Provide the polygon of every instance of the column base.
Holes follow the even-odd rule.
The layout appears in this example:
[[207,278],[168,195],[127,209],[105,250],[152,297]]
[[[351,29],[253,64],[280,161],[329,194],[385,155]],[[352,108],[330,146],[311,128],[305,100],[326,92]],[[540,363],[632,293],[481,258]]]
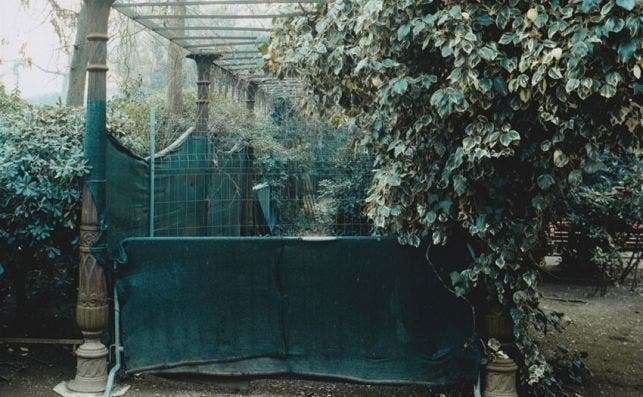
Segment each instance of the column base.
[[[54,387],[53,391],[60,395],[64,397],[103,397],[104,392],[81,392],[72,390],[68,388],[69,381],[63,381]],[[110,397],[119,397],[124,395],[129,389],[131,385],[115,385],[112,390]]]

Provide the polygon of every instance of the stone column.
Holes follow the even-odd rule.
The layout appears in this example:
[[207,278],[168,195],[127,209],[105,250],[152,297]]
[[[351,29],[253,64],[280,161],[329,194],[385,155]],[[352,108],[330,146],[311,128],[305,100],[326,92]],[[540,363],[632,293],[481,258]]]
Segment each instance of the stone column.
[[76,350],[77,362],[76,377],[67,384],[69,390],[82,393],[94,393],[104,391],[107,379],[107,360],[108,350],[99,339],[108,322],[108,303],[106,281],[103,267],[98,263],[90,248],[97,238],[100,230],[100,219],[97,209],[103,209],[105,205],[105,156],[106,134],[106,73],[108,69],[106,62],[106,43],[109,37],[107,31],[110,8],[114,0],[84,0],[89,19],[88,34],[88,79],[86,128],[84,145],[86,158],[91,169],[90,174],[84,179],[80,232],[80,245],[79,282],[76,319],[84,338],[84,343]]
[[245,96],[246,108],[251,115],[253,115],[255,106],[256,98],[257,86],[256,82],[250,81],[247,85],[245,92]]
[[187,56],[195,61],[197,68],[197,119],[194,134],[196,136],[208,134],[208,119],[210,74],[213,61],[219,58],[220,54],[191,54]]

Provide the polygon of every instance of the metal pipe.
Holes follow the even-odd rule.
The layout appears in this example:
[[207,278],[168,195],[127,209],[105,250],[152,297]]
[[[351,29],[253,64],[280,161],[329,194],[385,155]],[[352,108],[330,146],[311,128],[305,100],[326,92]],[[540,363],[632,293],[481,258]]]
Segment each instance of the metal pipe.
[[103,397],[110,397],[114,384],[116,373],[120,370],[121,366],[121,354],[123,349],[120,343],[120,308],[117,291],[115,287],[114,290],[114,312],[115,334],[115,341],[114,345],[115,351],[115,364],[110,371],[108,377]]
[[155,151],[156,129],[156,107],[152,107],[150,110],[150,171],[149,190],[150,188],[149,197],[149,236],[154,238],[154,230],[155,226],[154,222],[155,210]]

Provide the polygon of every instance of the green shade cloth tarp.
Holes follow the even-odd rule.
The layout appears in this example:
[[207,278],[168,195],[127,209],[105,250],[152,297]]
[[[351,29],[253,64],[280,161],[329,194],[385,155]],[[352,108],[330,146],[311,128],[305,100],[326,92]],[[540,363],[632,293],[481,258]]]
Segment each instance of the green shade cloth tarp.
[[[240,236],[241,210],[246,179],[243,166],[246,154],[245,148],[224,152],[214,152],[208,138],[203,136],[189,136],[174,148],[156,159],[154,224],[155,236]],[[109,135],[105,147],[105,204],[96,203],[101,221],[101,236],[92,249],[100,263],[110,265],[112,259],[118,255],[119,243],[123,238],[148,236],[150,219],[150,171],[149,160],[136,156]]]
[[[184,237],[180,238],[131,238],[122,243],[121,262],[114,276],[121,309],[121,333],[127,372],[155,371],[236,375],[260,375],[281,374],[330,377],[376,383],[410,383],[440,385],[476,379],[481,355],[475,348],[470,308],[444,288],[427,263],[424,249],[400,246],[395,240],[370,237],[349,237],[333,239]],[[433,248],[428,255],[435,264],[445,264],[453,260],[453,254]]]

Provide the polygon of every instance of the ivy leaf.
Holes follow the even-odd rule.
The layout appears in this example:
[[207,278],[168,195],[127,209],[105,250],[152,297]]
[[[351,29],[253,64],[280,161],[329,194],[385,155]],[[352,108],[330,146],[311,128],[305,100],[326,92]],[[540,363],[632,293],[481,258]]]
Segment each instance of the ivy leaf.
[[509,146],[513,141],[520,140],[520,135],[517,131],[513,130],[511,130],[501,135],[500,140],[501,144],[505,146]]
[[460,19],[462,18],[462,14],[461,7],[457,5],[451,8],[449,12],[450,16],[455,19]]
[[389,186],[396,187],[401,185],[401,180],[400,175],[396,173],[393,173],[388,177],[387,182]]
[[499,42],[501,44],[505,45],[511,43],[514,39],[514,34],[510,32],[506,32],[500,37]]
[[505,259],[501,256],[500,256],[495,260],[495,264],[498,268],[503,269],[505,266]]
[[492,89],[493,84],[492,80],[488,78],[484,78],[479,81],[479,85],[483,92],[487,92]]
[[627,10],[627,11],[631,11],[634,9],[636,2],[636,0],[616,0],[616,4],[621,7]]
[[554,163],[556,167],[561,168],[565,166],[568,162],[569,161],[567,157],[562,151],[562,150],[559,149],[554,151],[553,157]]
[[461,175],[457,175],[453,177],[454,181],[454,189],[457,195],[460,196],[464,194],[466,190],[466,178]]
[[399,41],[403,41],[406,36],[408,36],[411,30],[411,26],[409,24],[405,24],[405,25],[400,26],[397,32],[397,37]]
[[542,210],[544,205],[544,199],[542,195],[540,195],[533,197],[531,201],[532,207],[533,207],[539,210]]
[[555,80],[562,79],[563,77],[558,67],[553,67],[548,70],[548,76]]
[[578,88],[580,84],[580,82],[578,79],[572,78],[568,80],[565,86],[565,89],[567,93],[569,93]]
[[530,287],[534,285],[536,278],[534,273],[532,272],[525,272],[522,277],[524,282]]
[[620,60],[624,62],[628,62],[629,60],[635,52],[638,47],[640,39],[634,37],[631,41],[620,43],[617,50]]
[[434,245],[439,245],[442,243],[444,236],[442,232],[438,230],[433,232],[432,239]]
[[488,46],[483,47],[478,50],[480,57],[485,60],[490,61],[494,60],[497,56],[498,52],[492,48]]
[[614,96],[615,95],[617,90],[616,89],[613,85],[609,84],[605,84],[601,87],[600,91],[600,95],[606,98],[610,98]]
[[426,215],[425,219],[426,219],[428,227],[429,226],[430,226],[434,223],[437,218],[437,215],[435,211],[429,211]]
[[399,79],[393,84],[392,91],[397,94],[400,95],[404,94],[407,91],[408,87],[408,83],[406,79]]
[[548,174],[542,174],[544,175],[540,175],[537,179],[537,183],[540,188],[540,189],[545,191],[549,189],[551,186],[555,184],[555,180],[552,175]]
[[582,171],[578,170],[572,170],[568,175],[568,176],[567,180],[570,185],[575,186],[579,186],[582,182]]
[[600,4],[601,0],[583,0],[581,7],[581,11],[584,13],[589,13],[596,7]]

